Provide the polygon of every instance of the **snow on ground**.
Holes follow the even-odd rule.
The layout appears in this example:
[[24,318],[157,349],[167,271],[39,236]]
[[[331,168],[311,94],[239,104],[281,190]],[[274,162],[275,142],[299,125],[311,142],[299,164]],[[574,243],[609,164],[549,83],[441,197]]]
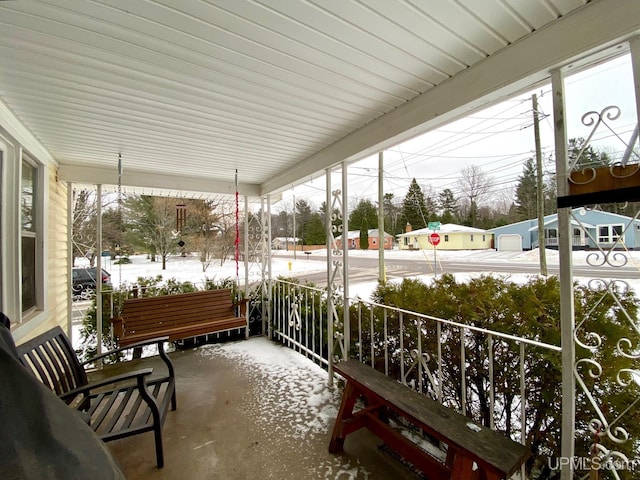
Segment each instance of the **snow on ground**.
[[[154,277],[161,275],[163,280],[174,279],[178,281],[190,281],[197,284],[201,284],[208,280],[236,279],[236,263],[231,259],[221,265],[219,261],[215,261],[204,271],[196,253],[185,257],[171,256],[167,259],[166,270],[162,270],[161,261],[152,262],[144,255],[130,256],[131,264],[117,265],[107,258],[103,258],[103,266],[111,275],[111,282],[114,287],[136,285],[138,277]],[[535,250],[520,252],[497,252],[493,250],[480,251],[476,250],[450,251],[438,250],[436,254],[436,263],[445,259],[460,262],[489,261],[499,263],[537,264],[539,260],[539,251]],[[292,252],[273,251],[271,265],[273,277],[292,275],[298,276],[306,272],[326,271],[326,263],[319,261],[312,261],[300,253],[296,259],[291,258]],[[425,263],[426,270],[432,270],[434,260],[433,251],[407,251],[391,250],[385,252],[385,258],[392,259],[403,258]],[[377,283],[375,278],[371,282],[353,283],[349,285],[350,295],[367,299]],[[587,265],[587,256],[595,252],[583,251],[574,251],[573,256],[574,265]],[[349,256],[355,258],[362,257],[377,258],[378,252],[374,250],[350,250]],[[640,275],[640,251],[627,252],[630,264],[637,267]],[[558,250],[547,250],[546,254],[548,265],[557,265],[559,257]],[[255,266],[249,270],[250,282],[260,278],[260,273]],[[507,275],[512,280],[518,282],[526,281],[530,275]],[[245,272],[244,262],[238,264],[238,274],[242,284]],[[314,250],[312,256],[326,258],[326,250]],[[416,277],[428,283],[433,278],[432,274]],[[456,274],[456,278],[462,281],[469,278],[470,274]],[[630,286],[640,286],[640,282],[631,281]],[[78,260],[75,266],[83,266],[82,261]]]
[[[255,415],[257,421],[265,421],[271,429],[274,424],[281,424],[276,428],[285,436],[303,440],[308,433],[318,434],[327,432],[337,413],[336,405],[339,401],[339,392],[335,389],[328,389],[326,385],[327,375],[326,371],[302,355],[289,348],[279,346],[264,337],[258,337],[249,342],[239,342],[201,346],[198,350],[198,354],[204,356],[222,356],[231,360],[237,365],[246,370],[260,393],[260,397],[251,399],[252,404],[248,411]],[[277,403],[283,398],[288,400],[283,404]]]
[[[201,346],[197,349],[196,354],[205,357],[223,357],[232,361],[248,375],[254,388],[251,389],[252,396],[246,399],[247,404],[245,410],[250,418],[252,424],[266,434],[273,434],[274,429],[281,436],[291,439],[305,451],[304,446],[310,435],[320,435],[324,438],[330,430],[337,415],[341,392],[337,387],[327,387],[327,372],[307,358],[290,349],[276,344],[263,337],[254,337],[245,341]],[[317,464],[314,472],[307,472],[317,478],[354,480],[358,478],[368,478],[372,474],[359,464],[354,465],[341,455]]]

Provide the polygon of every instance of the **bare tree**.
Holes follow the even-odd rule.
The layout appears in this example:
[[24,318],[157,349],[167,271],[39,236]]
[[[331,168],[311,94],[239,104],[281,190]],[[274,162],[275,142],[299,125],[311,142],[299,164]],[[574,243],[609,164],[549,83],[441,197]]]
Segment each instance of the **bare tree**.
[[[218,205],[217,212],[217,232],[215,247],[214,249],[216,257],[220,259],[221,266],[227,258],[235,256],[235,244],[236,240],[240,241],[241,238],[236,238],[237,233],[241,237],[242,227],[236,222],[236,207],[234,203],[226,202],[222,202]],[[243,218],[244,212],[238,212],[238,217]]]
[[162,260],[162,269],[166,270],[166,262],[168,255],[174,251],[178,242],[177,238],[174,233],[176,218],[176,198],[156,197],[142,195],[128,197],[125,202],[129,226],[134,243],[146,248],[150,253],[153,261],[155,260],[155,255],[160,255]]
[[461,212],[465,213],[466,222],[475,227],[477,220],[478,206],[487,199],[492,194],[494,182],[492,178],[488,176],[476,165],[472,165],[463,169],[458,180],[458,186],[463,202],[461,206]]
[[114,200],[113,196],[105,195],[99,199],[95,191],[91,190],[74,188],[72,200],[72,226],[73,264],[75,265],[76,258],[84,257],[88,259],[91,266],[95,265],[96,257],[101,252],[97,252],[97,202],[102,201],[103,217],[103,222],[108,221],[108,223],[103,225],[103,229],[108,230],[113,226],[108,212],[112,212]]
[[185,202],[188,212],[186,220],[187,220],[186,234],[193,248],[197,250],[202,267],[202,271],[205,273],[215,257],[218,242],[223,241],[222,233],[222,226],[220,225],[222,206],[225,203],[220,199],[210,199],[208,200],[189,200]]

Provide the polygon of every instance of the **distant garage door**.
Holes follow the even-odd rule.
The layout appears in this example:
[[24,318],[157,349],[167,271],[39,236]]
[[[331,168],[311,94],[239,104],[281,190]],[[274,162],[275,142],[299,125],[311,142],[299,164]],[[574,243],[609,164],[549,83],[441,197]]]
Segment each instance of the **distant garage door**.
[[499,251],[522,251],[522,237],[517,234],[504,234],[498,236],[497,249]]

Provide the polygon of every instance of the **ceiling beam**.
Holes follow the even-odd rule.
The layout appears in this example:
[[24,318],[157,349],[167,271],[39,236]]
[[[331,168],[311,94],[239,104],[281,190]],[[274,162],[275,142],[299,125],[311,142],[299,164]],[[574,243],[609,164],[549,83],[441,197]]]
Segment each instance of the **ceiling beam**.
[[[121,181],[122,186],[146,189],[199,193],[208,194],[235,195],[236,187],[234,182],[227,182],[213,181],[204,177],[158,174],[145,171],[137,171],[124,168]],[[101,185],[118,185],[119,181],[117,169],[82,166],[67,164],[61,164],[58,173],[58,177],[61,181],[73,183]],[[238,194],[250,197],[259,197],[259,191],[258,184],[238,183]]]
[[279,175],[261,184],[261,195],[276,192],[307,181],[314,175],[343,161],[357,161],[450,122],[479,109],[515,95],[550,77],[550,71],[611,47],[640,32],[638,0],[595,0],[488,57],[477,64],[459,73],[306,159]]

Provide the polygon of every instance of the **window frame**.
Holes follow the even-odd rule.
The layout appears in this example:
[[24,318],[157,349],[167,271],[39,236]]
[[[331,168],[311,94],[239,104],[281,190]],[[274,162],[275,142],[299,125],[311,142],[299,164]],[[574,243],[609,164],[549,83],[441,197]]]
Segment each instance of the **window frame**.
[[[616,224],[600,224],[596,226],[597,234],[597,240],[598,244],[614,244],[620,239],[624,237],[624,232],[625,228],[624,224],[614,223]],[[602,236],[602,229],[606,229],[606,234]],[[619,228],[619,232],[615,232],[616,227]]]
[[[41,185],[41,180],[39,177],[39,166],[27,156],[23,154],[20,164],[20,183],[18,201],[20,221],[20,274],[22,280],[21,285],[21,307],[22,319],[29,318],[33,313],[42,308],[41,295],[38,294],[42,288],[42,282],[39,281],[41,269],[41,255],[39,254],[42,232],[40,218],[44,212],[40,209]],[[32,302],[25,308],[24,287],[25,264],[24,260],[26,239],[32,240],[33,246],[32,263],[33,261],[33,287]],[[32,174],[30,180],[32,182],[31,201],[31,220],[29,229],[24,229],[23,201],[25,194],[25,189],[23,185],[25,166],[30,167]]]

